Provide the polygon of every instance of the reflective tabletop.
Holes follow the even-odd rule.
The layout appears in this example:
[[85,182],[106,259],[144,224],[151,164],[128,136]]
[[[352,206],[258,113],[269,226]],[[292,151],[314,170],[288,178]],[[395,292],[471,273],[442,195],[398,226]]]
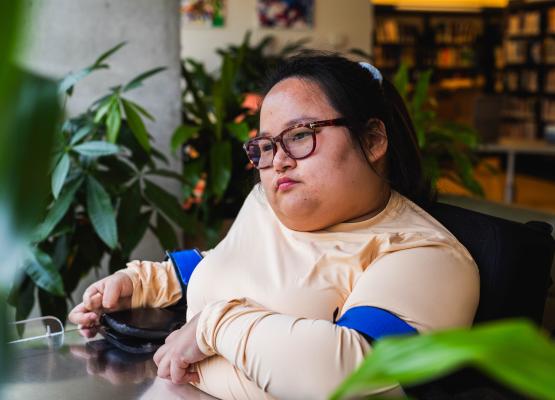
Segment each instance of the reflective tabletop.
[[98,335],[88,338],[83,337],[75,327],[70,327],[64,334],[10,345],[13,352],[13,370],[3,390],[4,399],[96,399],[100,398],[113,400],[118,399],[215,399],[190,385],[174,385],[170,381],[158,378],[156,374],[156,366],[152,360],[152,355],[137,355],[126,353],[112,346]]

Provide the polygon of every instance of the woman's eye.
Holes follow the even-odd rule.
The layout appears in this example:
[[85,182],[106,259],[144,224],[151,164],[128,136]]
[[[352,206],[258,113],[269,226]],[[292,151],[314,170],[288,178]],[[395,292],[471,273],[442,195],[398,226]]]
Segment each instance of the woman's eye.
[[271,143],[267,143],[269,144],[260,144],[261,152],[264,152],[273,151],[273,147]]
[[302,132],[299,132],[294,134],[291,139],[293,141],[298,141],[310,136],[312,132],[306,131]]

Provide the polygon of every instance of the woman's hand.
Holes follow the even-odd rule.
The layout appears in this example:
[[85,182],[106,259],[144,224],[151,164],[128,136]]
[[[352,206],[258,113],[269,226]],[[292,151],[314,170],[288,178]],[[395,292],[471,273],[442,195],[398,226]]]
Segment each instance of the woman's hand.
[[190,382],[194,382],[198,383],[199,379],[198,373],[192,371],[190,367],[195,363],[209,357],[200,351],[196,341],[196,333],[199,317],[199,313],[188,322],[188,323],[178,330],[174,331],[167,337],[163,346],[158,349],[154,356],[154,361],[158,367],[157,375],[162,378],[169,379],[175,384],[181,384]]
[[77,305],[70,313],[68,317],[70,321],[83,327],[91,327],[99,324],[99,320],[101,313],[105,310],[111,311],[131,308],[131,298],[133,291],[133,284],[130,277],[122,272],[118,272],[90,285],[86,290],[83,296],[83,302]]

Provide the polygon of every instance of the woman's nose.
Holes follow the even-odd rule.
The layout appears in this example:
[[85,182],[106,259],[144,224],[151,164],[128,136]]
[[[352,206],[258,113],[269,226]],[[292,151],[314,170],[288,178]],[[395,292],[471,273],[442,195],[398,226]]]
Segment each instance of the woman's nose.
[[273,159],[273,168],[277,171],[286,170],[284,169],[294,168],[296,165],[296,161],[292,158],[283,150],[282,143],[278,143],[276,152]]

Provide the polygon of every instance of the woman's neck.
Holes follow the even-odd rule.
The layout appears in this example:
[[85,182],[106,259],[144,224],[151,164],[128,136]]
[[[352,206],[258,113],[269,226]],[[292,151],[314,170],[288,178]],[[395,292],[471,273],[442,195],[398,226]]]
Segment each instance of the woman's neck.
[[379,196],[377,203],[377,205],[373,205],[372,210],[361,215],[351,219],[344,222],[351,223],[364,221],[369,219],[377,215],[384,210],[388,203],[391,195],[391,190],[389,185],[384,185],[379,191]]

